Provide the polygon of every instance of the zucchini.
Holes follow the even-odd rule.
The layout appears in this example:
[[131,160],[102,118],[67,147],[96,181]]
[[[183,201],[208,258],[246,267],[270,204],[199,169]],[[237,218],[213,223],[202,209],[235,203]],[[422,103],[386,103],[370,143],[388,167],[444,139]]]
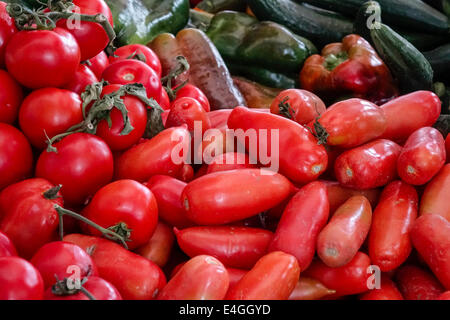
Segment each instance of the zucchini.
[[284,74],[275,72],[262,68],[249,65],[238,64],[232,63],[227,63],[227,66],[231,74],[244,77],[248,79],[269,87],[276,88],[285,89],[289,89],[298,87],[298,81],[296,75],[289,76]]
[[449,78],[450,70],[450,43],[430,51],[424,52],[424,55],[431,65],[434,71],[436,77],[445,77]]

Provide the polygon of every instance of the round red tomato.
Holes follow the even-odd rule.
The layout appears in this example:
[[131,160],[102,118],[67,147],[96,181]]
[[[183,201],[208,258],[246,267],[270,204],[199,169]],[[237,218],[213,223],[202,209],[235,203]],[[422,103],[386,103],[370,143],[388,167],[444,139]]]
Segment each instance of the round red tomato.
[[18,114],[20,105],[22,102],[24,96],[23,91],[21,87],[10,74],[3,70],[0,70],[0,122],[11,124],[15,122]]
[[189,83],[187,84],[177,91],[176,95],[176,99],[175,101],[181,98],[185,97],[189,97],[194,99],[198,101],[206,112],[210,112],[210,104],[207,97],[206,96],[199,88]]
[[161,93],[161,98],[159,102],[160,106],[165,110],[170,110],[171,104],[169,96],[167,92],[164,88],[162,88]]
[[82,102],[79,95],[68,90],[53,88],[45,88],[34,91],[26,97],[19,111],[19,123],[22,131],[27,137],[33,146],[41,150],[47,147],[47,140],[46,135],[50,138],[65,132],[71,127],[83,121],[82,110]]
[[134,59],[139,60],[145,63],[153,69],[159,77],[161,77],[162,69],[161,63],[158,57],[155,52],[148,47],[144,45],[138,44],[129,44],[131,45],[126,45],[119,48],[114,52],[114,56],[109,56],[109,61],[111,64],[118,61],[129,59]]
[[67,30],[60,28],[56,28],[52,30],[21,31],[15,34],[11,39],[6,49],[6,54],[5,59],[8,72],[20,83],[26,87],[33,89],[48,87],[62,87],[72,79],[80,63],[80,49],[74,37]]
[[14,246],[14,245],[7,235],[2,232],[0,232],[0,257],[17,256],[17,252]]
[[97,77],[90,68],[83,64],[80,64],[71,81],[64,86],[64,88],[71,91],[81,95],[85,90],[87,86],[92,84],[98,82],[98,78]]
[[17,31],[13,18],[10,17],[6,10],[7,2],[0,1],[0,68],[4,68],[5,64],[5,50],[8,43],[10,39]]
[[193,132],[196,126],[200,128],[202,134],[211,127],[210,121],[207,113],[202,106],[197,100],[187,97],[183,97],[175,100],[172,104],[171,109],[166,122],[165,127],[176,127],[181,125],[186,124],[189,131]]
[[99,80],[101,80],[103,72],[109,64],[109,62],[108,57],[104,51],[101,51],[99,54],[92,58],[88,60],[89,63],[87,64],[88,66],[93,72]]

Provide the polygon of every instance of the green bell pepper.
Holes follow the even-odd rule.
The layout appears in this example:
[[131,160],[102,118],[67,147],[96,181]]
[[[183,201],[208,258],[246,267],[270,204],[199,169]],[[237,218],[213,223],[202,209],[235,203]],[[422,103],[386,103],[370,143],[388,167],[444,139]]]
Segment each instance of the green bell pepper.
[[246,4],[245,0],[203,0],[196,6],[197,8],[210,13],[215,13],[226,10],[243,11],[245,11],[246,7]]
[[114,27],[117,34],[116,44],[120,46],[130,44],[147,44],[160,34],[166,32],[175,34],[186,26],[189,18],[189,0],[105,0],[112,12],[115,26]]

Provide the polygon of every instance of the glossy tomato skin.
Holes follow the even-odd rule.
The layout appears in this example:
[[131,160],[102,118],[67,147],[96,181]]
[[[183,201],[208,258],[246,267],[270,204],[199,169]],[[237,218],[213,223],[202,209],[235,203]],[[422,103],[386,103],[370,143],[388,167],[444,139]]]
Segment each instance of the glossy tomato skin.
[[446,164],[440,171],[427,185],[423,194],[421,198],[420,207],[420,215],[433,214],[437,214],[442,216],[450,222],[450,202],[448,198],[450,187],[450,164]]
[[184,264],[162,290],[158,296],[158,300],[222,300],[225,296],[228,290],[229,284],[229,276],[227,270],[221,262],[212,256],[205,255],[201,255],[193,258]]
[[[306,125],[321,115],[326,111],[326,107],[323,101],[318,96],[311,92],[299,89],[288,89],[281,92],[273,101],[270,107],[271,114],[281,115],[293,120],[302,125]],[[290,109],[286,111],[280,109],[280,104],[288,102]]]
[[163,87],[161,90],[161,95],[160,99],[159,104],[162,108],[162,109],[166,111],[171,109],[171,103],[170,98],[167,92]]
[[382,138],[400,142],[404,141],[415,131],[423,127],[431,126],[435,123],[439,116],[441,111],[441,102],[438,96],[430,91],[417,91],[397,98],[381,106],[381,108],[384,112],[387,122],[386,130],[382,136]]
[[4,69],[5,65],[5,51],[8,44],[12,36],[18,31],[15,25],[14,19],[10,17],[6,10],[7,3],[1,0],[0,5],[0,68]]
[[143,55],[145,59],[144,63],[145,63],[155,71],[159,78],[161,78],[162,68],[161,63],[158,57],[155,52],[148,47],[144,45],[138,44],[129,44],[131,45],[126,45],[119,48],[115,50],[114,55],[109,57],[110,64],[114,63],[118,61],[129,59],[136,59],[135,56],[138,55]]
[[145,182],[154,175],[160,174],[178,177],[181,169],[186,162],[188,154],[190,141],[190,134],[186,127],[176,127],[166,129],[151,139],[143,142],[127,150],[117,159],[115,169],[115,179],[132,179],[141,182]]
[[212,128],[221,129],[227,129],[228,127],[227,123],[230,115],[233,110],[231,109],[224,109],[220,110],[215,110],[207,113],[210,120],[211,126]]
[[107,66],[102,75],[103,80],[107,81],[111,84],[119,84],[123,85],[127,84],[138,83],[142,84],[146,89],[148,98],[154,98],[159,104],[161,96],[162,85],[160,79],[155,71],[145,63],[137,60],[121,60]]
[[[139,183],[133,180],[117,180],[103,187],[97,191],[88,205],[82,212],[83,216],[105,228],[114,227],[120,223],[124,223],[126,228],[131,230],[128,246],[131,250],[147,243],[155,230],[158,219],[158,209],[156,199],[150,189]],[[89,234],[96,236],[101,236],[101,232],[90,226],[85,226]]]
[[220,155],[215,156],[209,164],[208,163],[207,174],[222,171],[226,171],[238,169],[255,168],[258,166],[254,162],[256,161],[251,161],[248,155],[243,153],[232,152],[228,152]]
[[205,111],[206,112],[210,112],[211,109],[209,101],[205,94],[197,87],[189,83],[187,83],[187,84],[176,92],[176,97],[175,101],[182,98],[187,97],[192,98],[199,102]]
[[300,269],[297,260],[293,255],[278,251],[269,253],[258,260],[254,267],[244,275],[241,279],[227,294],[226,299],[229,300],[286,300],[293,291],[300,277]]
[[68,90],[55,88],[45,88],[36,90],[29,94],[22,103],[19,113],[19,123],[22,131],[27,137],[33,146],[41,150],[47,147],[47,141],[46,134],[50,138],[65,132],[71,127],[83,121],[82,108],[82,102],[79,95]]
[[89,67],[83,64],[80,64],[72,79],[64,86],[64,88],[80,95],[84,92],[87,86],[95,83],[99,81],[97,77]]
[[414,247],[433,272],[443,286],[448,290],[450,290],[450,237],[448,236],[450,231],[450,222],[449,222],[441,216],[436,214],[430,214],[419,217],[415,222],[412,230],[410,234],[411,240]]
[[157,264],[161,268],[165,266],[169,260],[175,240],[175,236],[172,228],[163,222],[158,222],[155,230],[152,236],[148,242],[142,246],[138,247],[136,251],[138,254],[152,261]]
[[331,267],[340,267],[349,263],[360,249],[364,242],[369,232],[372,221],[372,210],[369,201],[363,196],[355,196],[346,201],[343,205],[339,207],[330,220],[320,233],[317,239],[317,253],[321,260],[327,265]]
[[[58,27],[64,28],[70,32],[76,40],[79,45],[81,54],[81,61],[87,60],[95,56],[105,49],[109,42],[109,37],[101,25],[93,22],[79,21],[80,25],[76,27],[71,26],[71,22],[67,20],[61,20],[56,23]],[[90,15],[103,14],[112,26],[114,26],[113,19],[111,11],[105,1],[101,0],[74,0],[73,4],[79,8],[78,12],[81,14],[88,14]]]
[[14,245],[7,235],[4,233],[0,231],[0,257],[6,257],[13,256],[17,256],[17,252]]
[[[386,129],[386,119],[383,110],[379,107],[371,102],[356,98],[342,101],[331,106],[323,113],[318,121],[329,135],[327,139],[327,144],[333,146],[338,146],[344,148],[353,148],[364,144],[380,137]],[[310,125],[311,129],[314,126]]]
[[175,234],[177,238],[178,244],[183,251],[191,257],[204,254],[213,256],[220,260],[225,266],[234,268],[249,269],[266,253],[269,244],[273,237],[273,233],[269,231],[261,229],[243,227],[223,226],[215,227],[193,227],[181,230],[175,229]]
[[450,300],[450,291],[447,291],[445,292],[438,297],[438,300]]
[[399,289],[405,300],[436,300],[444,291],[444,289],[437,279],[430,273],[414,265],[405,265],[398,269],[395,275],[395,279]]
[[397,166],[398,173],[401,179],[407,183],[414,185],[423,185],[430,181],[440,170],[444,166],[446,159],[445,141],[439,131],[430,127],[424,127],[414,132],[409,138],[408,138],[398,159]]
[[13,242],[20,256],[29,259],[40,247],[54,239],[58,225],[58,215],[53,205],[63,206],[63,200],[60,193],[56,194],[52,199],[44,194],[56,186],[44,179],[38,178],[33,178],[16,183],[4,189],[0,194],[0,210],[3,216],[0,222],[0,228]]
[[[126,95],[121,97],[128,112],[128,117],[133,129],[131,132],[125,135],[121,135],[122,130],[124,129],[124,121],[121,111],[116,108],[113,108],[110,114],[111,118],[111,128],[109,125],[107,120],[100,121],[98,125],[96,134],[106,142],[112,151],[120,151],[128,149],[140,141],[145,132],[147,123],[147,109],[144,103],[139,99],[130,95]],[[102,97],[105,95],[110,94],[120,89],[120,85],[109,85],[104,87],[102,93]]]
[[[304,184],[315,180],[326,170],[328,162],[328,157],[324,146],[318,145],[317,141],[311,133],[305,128],[293,121],[273,114],[257,111],[250,110],[243,107],[236,107],[231,113],[228,120],[228,127],[235,130],[241,129],[245,132],[250,129],[256,130],[257,144],[261,148],[266,148],[266,153],[272,157],[272,166],[276,160],[279,160],[279,172],[294,182]],[[259,148],[249,148],[248,143],[247,146],[250,156],[256,158],[261,162],[262,158],[257,156],[261,151],[260,149],[257,155],[253,149]],[[239,136],[237,140],[245,145],[245,137]],[[265,136],[260,133],[263,129],[267,130]],[[276,133],[278,133],[279,141],[276,141]],[[272,147],[275,154],[271,154]]]
[[402,148],[397,144],[389,140],[379,139],[356,148],[344,152],[336,159],[335,166],[335,174],[337,179],[343,186],[358,189],[371,189],[383,186],[394,180],[397,176],[397,160],[400,154]]
[[373,301],[382,300],[392,300],[396,301],[401,300],[405,300],[396,285],[386,274],[382,274],[381,277],[381,284],[380,282],[381,287],[379,289],[375,288],[370,291],[359,296],[359,300],[369,300]]
[[258,169],[242,169],[238,170],[225,171],[209,174],[194,180],[187,185],[183,191],[182,196],[182,201],[187,217],[194,222],[200,225],[218,225],[238,221],[258,214],[275,206],[280,203],[289,196],[292,185],[284,176]]
[[[83,284],[83,288],[87,290],[96,300],[122,300],[121,296],[117,289],[113,285],[107,281],[99,277],[94,276],[90,276],[87,281]],[[72,295],[55,295],[52,291],[51,287],[45,291],[44,300],[89,300],[88,296],[81,292],[76,293]]]
[[108,57],[104,51],[101,51],[99,54],[92,58],[87,61],[89,61],[88,66],[95,75],[96,76],[98,80],[102,80],[102,76],[103,72],[107,67],[109,65],[109,61]]
[[47,87],[62,87],[72,79],[80,63],[80,49],[74,37],[67,31],[61,28],[56,28],[51,30],[20,31],[12,37],[6,49],[5,61],[9,73],[22,85],[31,89],[37,89]]
[[378,265],[383,273],[397,269],[407,259],[411,252],[412,248],[410,237],[410,233],[418,213],[418,198],[417,191],[411,186],[401,181],[395,181],[385,187],[378,205],[375,209],[373,215],[373,220],[368,241],[369,247],[369,255],[373,264]]
[[11,125],[0,123],[0,190],[1,190],[9,185],[24,179],[28,177],[31,173],[33,164],[33,156],[31,147],[27,139],[21,132]]
[[85,250],[74,244],[62,241],[57,241],[48,243],[41,247],[31,259],[30,261],[39,271],[42,276],[46,288],[51,287],[56,281],[55,274],[59,280],[75,276],[81,279],[91,275],[95,276],[98,275],[98,271],[89,254]]
[[[4,70],[0,70],[0,123],[14,124],[19,112],[19,108],[23,100],[24,96],[23,89],[11,75]],[[1,32],[1,21],[0,23],[0,34]],[[1,3],[0,6],[1,9]]]
[[111,241],[101,238],[79,234],[72,234],[64,237],[64,241],[73,243],[85,250],[92,248],[91,257],[98,270],[99,276],[112,284],[120,293],[124,300],[148,300],[155,299],[157,295],[166,284],[166,279],[164,274],[160,268],[153,262],[132,252],[127,250],[120,245]]
[[316,244],[319,233],[328,221],[329,213],[329,206],[326,186],[320,182],[312,182],[304,187],[292,198],[282,214],[281,219],[278,225],[273,239],[268,248],[268,252],[277,251],[282,251],[291,254],[297,258],[301,270],[306,270],[313,259],[316,249]]
[[319,300],[327,296],[335,293],[335,291],[327,288],[320,282],[314,279],[301,276],[294,290],[289,297],[288,300],[309,300],[307,301],[315,300]]
[[81,205],[100,188],[112,180],[113,172],[113,159],[111,151],[105,142],[99,138],[93,135],[84,133],[76,133],[65,137],[53,145],[57,149],[57,153],[53,152],[43,151],[38,160],[36,167],[36,177],[44,178],[55,184],[59,184],[63,185],[61,192],[64,198],[66,205],[73,206]]
[[44,295],[44,283],[38,270],[29,262],[19,257],[0,257],[0,300],[42,300]]
[[206,112],[198,101],[192,98],[186,97],[176,99],[172,104],[165,126],[167,128],[180,126],[186,124],[189,131],[193,133],[195,126],[200,127],[202,136],[206,130],[210,129],[211,126],[209,118]]

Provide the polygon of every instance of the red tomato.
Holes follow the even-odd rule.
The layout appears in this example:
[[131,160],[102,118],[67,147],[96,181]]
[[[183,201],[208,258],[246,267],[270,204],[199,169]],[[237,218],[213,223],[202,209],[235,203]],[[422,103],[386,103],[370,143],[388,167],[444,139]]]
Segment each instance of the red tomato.
[[14,19],[10,17],[6,10],[7,3],[3,1],[0,1],[0,68],[4,69],[5,65],[5,53],[6,47],[9,42],[11,38],[17,31],[15,24]]
[[[318,145],[317,141],[307,129],[295,122],[285,118],[271,114],[258,111],[254,111],[243,107],[237,107],[232,112],[228,120],[228,125],[232,130],[241,129],[245,132],[250,129],[250,133],[256,131],[256,139],[252,139],[251,144],[255,144],[259,148],[253,148],[245,143],[245,135],[238,135],[237,139],[248,148],[250,156],[258,159],[262,164],[267,165],[270,160],[272,165],[278,161],[280,172],[294,182],[304,184],[315,180],[327,169],[328,158],[324,146]],[[270,155],[269,161],[263,161],[261,153]],[[275,141],[277,132],[279,140]],[[262,130],[267,130],[265,136]]]
[[47,180],[38,178],[25,180],[9,186],[0,193],[0,210],[3,215],[0,224],[0,229],[12,240],[21,256],[28,259],[43,245],[53,240],[56,234],[58,224],[58,215],[54,207],[55,204],[62,206],[63,200],[57,188]]
[[88,66],[98,79],[101,80],[102,78],[102,74],[109,64],[109,62],[108,57],[104,51],[101,51],[99,54],[92,58],[87,61],[90,63],[87,63]]
[[[103,279],[95,276],[90,276],[87,280],[83,285],[83,288],[89,292],[96,300],[122,300],[121,296],[117,289],[110,283]],[[48,288],[45,292],[44,296],[44,300],[91,300],[86,294],[79,290],[75,290],[75,292],[67,295],[57,293],[58,288],[54,284],[54,287]]]
[[213,256],[220,260],[225,266],[234,268],[249,269],[266,253],[269,244],[273,237],[272,232],[261,229],[241,227],[225,226],[219,226],[217,227],[194,227],[181,230],[175,229],[175,234],[180,247],[188,256],[192,257],[203,254]]
[[181,170],[186,162],[189,150],[190,136],[189,132],[186,127],[168,128],[151,139],[141,143],[125,151],[116,161],[115,174],[116,179],[132,179],[140,182],[144,182],[154,175],[160,174],[178,177]]
[[445,292],[438,297],[438,300],[450,300],[450,291],[447,291]]
[[104,71],[102,75],[103,80],[107,81],[111,84],[119,84],[123,85],[127,84],[138,83],[142,84],[146,89],[148,98],[154,98],[158,104],[161,100],[161,95],[162,85],[160,79],[155,71],[146,64],[137,60],[121,60],[109,65]]
[[[19,108],[24,98],[24,94],[22,88],[10,74],[3,70],[0,70],[0,122],[4,123],[13,124],[16,120],[19,110]],[[1,16],[0,18],[0,42],[1,40]],[[1,2],[0,4],[0,11],[1,9]]]
[[410,234],[411,240],[414,247],[436,276],[448,291],[450,288],[450,222],[449,222],[441,216],[436,214],[430,214],[419,217],[416,221]]
[[288,89],[281,92],[273,101],[270,108],[271,113],[286,117],[302,125],[305,125],[314,120],[326,111],[326,107],[322,100],[318,96],[311,92],[299,89]]
[[445,139],[446,149],[447,159],[447,163],[450,163],[450,134],[448,134],[446,140]]
[[[133,130],[129,133],[125,135],[121,134],[124,127],[124,121],[123,116],[120,110],[116,108],[113,108],[110,114],[111,120],[111,127],[106,119],[99,122],[96,134],[106,142],[112,151],[120,151],[128,149],[140,141],[145,132],[147,124],[147,106],[139,99],[131,95],[126,95],[121,98],[128,112],[127,115]],[[119,89],[121,85],[108,85],[103,88],[102,96],[113,93]]]
[[209,164],[208,163],[207,174],[222,171],[226,171],[238,169],[255,168],[258,166],[254,162],[256,161],[251,161],[248,155],[243,153],[230,152],[216,156],[215,156]]
[[320,282],[314,279],[301,276],[294,290],[291,294],[288,299],[291,300],[318,300],[327,296],[335,293],[335,291],[327,288]]
[[444,292],[444,288],[442,286],[434,276],[428,272],[418,267],[411,265],[405,265],[398,269],[395,276],[398,287],[405,300],[435,300]]
[[227,268],[227,269],[229,276],[229,286],[227,294],[231,291],[234,287],[243,277],[248,271],[249,270],[244,270],[232,268]]
[[239,144],[240,149],[237,149],[237,147],[234,136],[231,131],[224,129],[211,129],[206,132],[203,136],[202,143],[198,145],[198,146],[194,144],[194,150],[196,146],[194,158],[194,163],[198,164],[203,163],[209,163],[216,157],[222,154],[230,152],[234,152],[236,150],[240,153],[245,153],[245,147]]
[[64,138],[60,141],[54,144],[57,153],[53,152],[43,151],[38,160],[36,168],[36,177],[41,177],[50,181],[55,184],[62,184],[61,192],[67,205],[82,205],[91,196],[104,185],[111,181],[113,174],[113,159],[112,154],[106,143],[102,140],[94,135],[83,133],[75,133]]
[[421,198],[420,205],[420,215],[432,214],[437,214],[442,216],[450,222],[450,202],[448,197],[450,188],[450,164],[446,164],[441,170],[427,185],[423,194]]
[[[120,235],[126,240],[130,250],[134,249],[147,243],[150,239],[156,228],[158,217],[158,209],[156,199],[151,191],[143,185],[133,180],[118,180],[103,187],[97,191],[88,205],[81,214],[88,219],[103,227],[114,231]],[[90,235],[100,236],[101,232],[94,228],[86,225],[86,229]]]
[[394,180],[397,176],[397,160],[402,149],[399,145],[389,140],[379,139],[359,147],[346,151],[339,156],[335,163],[335,172],[337,179],[343,186],[358,189],[371,189],[383,186]]
[[[297,258],[301,270],[306,270],[313,259],[316,249],[316,244],[319,233],[328,221],[329,213],[329,206],[326,186],[320,182],[312,182],[302,188],[291,200],[285,209],[277,228],[273,239],[268,248],[268,252],[277,251],[282,251],[291,254]],[[273,188],[268,188],[270,192],[271,189],[273,192]]]
[[92,275],[94,276],[98,275],[97,269],[90,255],[80,247],[71,243],[62,241],[57,241],[48,243],[41,247],[31,259],[30,261],[39,271],[42,276],[46,288],[51,287],[57,281],[56,277],[60,280],[66,278],[70,278],[74,280],[81,280],[85,277]]
[[348,200],[341,206],[339,207],[325,227],[320,233],[317,239],[317,251],[318,255],[323,262],[330,267],[341,267],[349,263],[354,257],[360,249],[364,242],[369,232],[372,221],[372,210],[369,201],[363,196],[354,196]]
[[171,227],[166,224],[162,222],[158,222],[155,230],[152,236],[148,242],[136,250],[138,254],[152,261],[156,264],[161,268],[165,266],[169,260],[170,256],[175,240],[175,236],[173,232]]
[[72,79],[64,86],[64,88],[80,95],[84,92],[87,86],[98,82],[99,81],[97,77],[89,67],[83,64],[80,64]]
[[242,278],[227,294],[226,299],[229,300],[285,300],[289,298],[295,287],[299,279],[300,273],[300,268],[295,257],[289,254],[281,252],[272,252],[260,258],[253,268],[245,274]]
[[280,203],[289,196],[292,186],[290,182],[282,175],[267,171],[258,169],[241,169],[239,170],[225,171],[209,174],[199,178],[189,183],[183,191],[182,198],[182,202],[188,218],[199,225],[218,225],[238,221],[258,214],[275,206]]
[[209,112],[208,111],[208,116],[210,120],[211,126],[212,128],[221,129],[227,129],[228,127],[227,123],[230,115],[232,111],[232,109],[223,109],[221,110],[217,110]]
[[178,98],[172,103],[170,111],[165,126],[167,128],[180,126],[186,124],[189,131],[193,132],[195,128],[199,128],[203,136],[206,130],[210,129],[211,125],[207,113],[198,101],[192,98],[186,97]]
[[20,31],[12,37],[6,49],[5,61],[9,73],[20,83],[26,87],[33,89],[48,87],[62,87],[72,79],[80,63],[80,49],[74,37],[67,30],[60,28],[56,28],[51,30]]
[[0,257],[6,257],[13,256],[17,256],[17,252],[14,245],[7,235],[2,232],[0,232]]
[[368,241],[369,247],[369,253],[372,263],[380,267],[381,271],[386,272],[394,270],[404,263],[410,254],[412,249],[411,241],[409,236],[418,211],[418,196],[416,190],[411,186],[401,181],[395,181],[388,185],[382,193],[380,201],[373,214],[373,221]]
[[175,101],[182,98],[187,97],[192,98],[198,101],[205,111],[206,112],[210,112],[210,104],[206,95],[197,87],[189,83],[188,83],[176,92],[176,97]]
[[388,139],[395,141],[404,141],[415,131],[423,127],[431,126],[435,123],[439,116],[441,111],[441,102],[438,96],[432,92],[428,91],[418,91],[400,97],[389,102],[381,106],[381,108],[385,114],[387,122],[387,127],[382,137]]
[[384,274],[382,274],[381,279],[381,286],[379,289],[375,288],[370,291],[360,295],[359,300],[373,300],[371,301],[380,300],[404,300],[403,296],[398,289],[395,283],[388,277]]
[[28,177],[31,173],[33,164],[33,156],[31,147],[27,139],[21,132],[11,125],[0,123],[0,190],[1,190],[9,185],[24,179]]
[[226,269],[221,262],[212,256],[200,255],[186,262],[162,290],[158,296],[158,300],[222,300],[225,296],[228,290],[229,284],[229,277]]
[[41,150],[47,147],[47,139],[46,134],[50,138],[65,132],[71,127],[83,121],[82,108],[82,102],[79,95],[68,90],[53,88],[45,88],[43,89],[35,90],[26,97],[19,111],[19,123],[22,131],[27,137],[33,146]]
[[[105,49],[110,40],[106,32],[100,24],[93,22],[89,22],[83,21],[79,22],[79,25],[73,25],[74,22],[69,20],[61,20],[57,22],[57,26],[68,30],[74,37],[80,46],[81,56],[81,61],[87,60],[95,56]],[[76,12],[90,15],[103,14],[113,27],[113,19],[111,11],[105,1],[101,0],[73,0],[73,4],[79,8]]]
[[163,110],[170,110],[171,106],[171,104],[170,99],[168,94],[164,88],[162,88],[161,91],[161,97],[159,103]]
[[398,159],[397,166],[398,173],[401,179],[407,183],[414,185],[423,185],[430,181],[440,170],[444,166],[446,159],[445,141],[439,131],[430,127],[424,127],[414,132],[408,139]]
[[182,181],[187,183],[188,182],[192,181],[194,178],[194,170],[192,166],[188,164],[184,164],[181,170],[178,178]]
[[114,55],[109,57],[110,64],[119,61],[129,59],[136,59],[141,61],[145,63],[155,71],[159,78],[161,78],[162,68],[161,63],[158,57],[155,52],[148,47],[144,45],[138,44],[129,44],[131,45],[126,45],[119,48],[114,52]]
[[320,260],[315,260],[308,269],[304,271],[303,275],[309,277],[316,279],[329,289],[337,291],[336,293],[326,297],[329,298],[334,298],[363,293],[369,290],[368,281],[370,276],[368,271],[371,264],[368,256],[362,252],[358,252],[350,263],[344,266],[337,268],[332,268],[327,266]]
[[159,217],[170,225],[181,229],[194,225],[186,216],[181,199],[183,191],[187,184],[186,183],[169,176],[159,175],[153,175],[146,184],[148,188],[152,191],[157,200]]
[[36,268],[29,262],[19,257],[0,257],[0,300],[42,300],[44,295],[44,284],[41,276]]
[[90,247],[92,260],[97,267],[100,277],[111,283],[120,293],[124,300],[148,300],[155,299],[157,295],[166,284],[166,279],[161,269],[153,262],[132,252],[127,250],[118,244],[108,240],[96,237],[77,234],[72,234],[64,237],[64,241],[70,242],[75,244],[86,250]]
[[[375,104],[365,100],[355,98],[336,103],[327,109],[322,115],[318,121],[329,135],[326,140],[326,143],[332,146],[338,146],[344,148],[353,148],[371,141],[381,136],[386,129],[386,119],[383,110]],[[308,126],[314,128],[313,123]]]

